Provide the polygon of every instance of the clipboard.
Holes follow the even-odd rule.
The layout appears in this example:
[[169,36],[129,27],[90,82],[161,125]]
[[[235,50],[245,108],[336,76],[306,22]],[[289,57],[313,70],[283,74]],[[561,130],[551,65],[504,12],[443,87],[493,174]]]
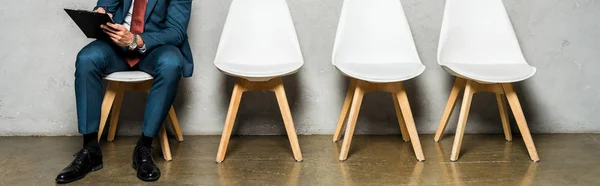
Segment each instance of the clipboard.
[[100,27],[103,24],[110,23],[114,23],[111,17],[107,14],[95,12],[84,10],[65,9],[66,12],[84,33],[87,38],[93,38],[97,39],[110,40],[110,37],[105,33],[103,31]]

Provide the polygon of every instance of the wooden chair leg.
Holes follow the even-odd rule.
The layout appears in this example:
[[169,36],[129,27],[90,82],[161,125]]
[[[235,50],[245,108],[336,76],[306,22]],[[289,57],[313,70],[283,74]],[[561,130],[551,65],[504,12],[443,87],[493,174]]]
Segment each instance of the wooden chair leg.
[[277,81],[278,83],[273,90],[275,93],[276,97],[284,123],[290,143],[294,156],[296,161],[303,161],[301,150],[299,145],[295,127],[290,110],[283,83],[279,77]]
[[456,104],[456,101],[458,97],[460,92],[465,86],[465,84],[466,80],[461,78],[457,77],[453,86],[442,116],[441,120],[434,138],[434,141],[437,142],[440,140],[451,116],[453,111]]
[[333,141],[336,142],[340,140],[341,134],[345,124],[346,119],[348,115],[350,106],[352,102],[353,95],[356,88],[356,79],[352,79],[346,95],[338,121],[333,137]]
[[115,82],[111,82],[109,81],[107,89],[105,93],[101,108],[101,115],[98,134],[98,141],[100,141],[100,139],[103,133],[108,117],[109,114],[119,88],[119,83]]
[[107,141],[111,142],[114,141],[115,136],[117,127],[123,99],[124,94],[124,90],[120,90],[116,93],[115,102],[114,100],[111,116],[111,120],[110,122],[108,134]]
[[171,124],[176,135],[177,140],[180,142],[181,142],[184,140],[179,124],[176,113],[173,106],[171,106],[168,115],[171,122]]
[[244,91],[239,80],[234,86],[231,99],[226,118],[219,146],[217,156],[215,161],[219,163],[223,161],[225,156],[229,140],[230,139],[234,124],[242,95]]
[[166,131],[165,125],[163,124],[160,131],[159,136],[160,144],[161,142],[161,147],[164,159],[167,161],[171,161],[172,159],[172,157],[170,147],[168,140],[168,137]]
[[396,94],[399,106],[405,121],[407,130],[409,134],[409,136],[412,142],[413,149],[415,153],[416,157],[419,161],[423,161],[425,160],[419,138],[410,106],[407,96],[407,94],[402,83],[399,83],[399,90]]
[[365,92],[361,87],[362,81],[361,82],[357,82],[357,87],[356,87],[351,105],[347,123],[347,125],[341,150],[340,153],[339,160],[342,161],[347,159],[348,154],[355,127],[362,102],[363,97]]
[[516,121],[528,151],[531,159],[536,162],[540,160],[529,130],[528,126],[517,95],[515,91],[512,84],[501,84],[506,94],[507,99]]
[[410,137],[408,133],[408,129],[407,129],[406,125],[399,102],[398,97],[395,95],[397,94],[392,94],[396,114],[402,137],[405,142],[409,142],[410,141]]
[[511,129],[508,116],[507,107],[507,106],[504,100],[504,96],[501,94],[496,93],[496,98],[498,105],[498,107],[500,114],[502,124],[504,133],[505,135],[505,139],[508,141],[512,141],[512,136]]
[[467,121],[471,103],[473,95],[475,91],[475,87],[476,85],[470,80],[466,83],[466,87],[464,93],[458,124],[455,135],[455,138],[452,151],[450,160],[452,161],[456,161],[458,159],[464,133],[465,128]]

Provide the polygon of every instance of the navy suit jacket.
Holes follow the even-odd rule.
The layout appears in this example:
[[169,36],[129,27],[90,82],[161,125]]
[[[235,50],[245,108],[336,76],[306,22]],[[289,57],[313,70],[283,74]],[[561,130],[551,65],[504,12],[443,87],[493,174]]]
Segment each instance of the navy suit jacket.
[[[193,60],[187,34],[187,29],[190,18],[192,4],[192,0],[147,0],[147,9],[145,15],[145,25],[144,32],[140,35],[144,42],[148,53],[157,47],[163,45],[172,45],[178,47],[185,59],[182,63],[182,71],[184,77],[190,77],[193,72]],[[94,10],[100,7],[105,8],[107,12],[112,13],[115,23],[122,24],[132,4],[132,0],[98,0],[97,5]]]

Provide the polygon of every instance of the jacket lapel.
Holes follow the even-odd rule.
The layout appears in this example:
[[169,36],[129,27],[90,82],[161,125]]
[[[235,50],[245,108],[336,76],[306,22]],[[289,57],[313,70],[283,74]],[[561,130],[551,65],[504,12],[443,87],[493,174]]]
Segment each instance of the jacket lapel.
[[[154,8],[157,3],[158,0],[147,0],[148,2],[147,1],[147,6],[145,16],[145,21],[146,23],[148,19],[150,14]],[[129,0],[130,2],[132,1],[130,0]]]

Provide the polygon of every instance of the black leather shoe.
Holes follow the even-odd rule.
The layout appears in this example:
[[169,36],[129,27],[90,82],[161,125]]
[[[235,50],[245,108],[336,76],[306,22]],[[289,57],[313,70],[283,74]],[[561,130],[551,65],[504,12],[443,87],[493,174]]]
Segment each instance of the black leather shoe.
[[80,151],[74,155],[75,159],[64,169],[60,172],[56,179],[56,183],[68,183],[79,180],[85,177],[87,173],[95,171],[102,169],[103,165],[102,158],[102,154],[100,148],[85,148]]
[[152,154],[152,148],[144,146],[136,146],[134,150],[133,157],[133,162],[132,166],[137,172],[137,176],[140,180],[145,181],[157,181],[160,177],[160,171],[156,165],[153,159]]

